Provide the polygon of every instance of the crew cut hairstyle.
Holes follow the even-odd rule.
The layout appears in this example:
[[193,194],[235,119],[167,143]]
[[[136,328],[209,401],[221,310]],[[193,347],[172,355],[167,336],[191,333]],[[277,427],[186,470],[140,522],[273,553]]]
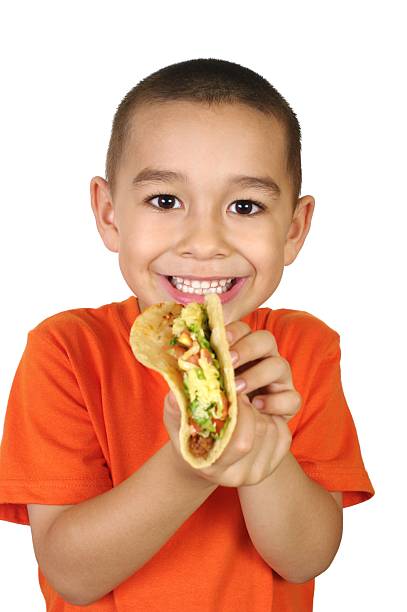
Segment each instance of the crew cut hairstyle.
[[126,154],[127,146],[131,133],[131,126],[138,107],[156,102],[174,101],[178,100],[197,102],[209,105],[243,103],[267,115],[272,115],[284,126],[286,139],[286,168],[290,183],[293,199],[292,206],[294,211],[300,194],[302,180],[301,159],[301,129],[296,115],[286,100],[266,79],[250,69],[233,62],[212,58],[197,58],[169,65],[147,76],[128,92],[120,103],[114,115],[106,160],[106,180],[109,184],[113,198],[115,192],[117,171]]

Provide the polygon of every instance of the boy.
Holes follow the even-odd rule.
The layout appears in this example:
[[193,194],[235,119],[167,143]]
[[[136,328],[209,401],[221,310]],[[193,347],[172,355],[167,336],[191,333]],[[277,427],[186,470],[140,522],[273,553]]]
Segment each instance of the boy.
[[[147,77],[125,96],[115,115],[107,158],[106,179],[94,177],[91,182],[91,203],[99,232],[108,250],[118,253],[121,272],[133,294],[129,299],[97,308],[80,308],[53,315],[29,332],[27,345],[13,381],[5,422],[0,461],[0,519],[31,525],[41,587],[49,612],[68,610],[71,604],[100,612],[128,610],[229,612],[238,608],[243,611],[303,612],[312,610],[314,578],[330,566],[342,537],[342,507],[364,502],[375,494],[360,453],[356,430],[341,387],[339,335],[315,316],[302,311],[259,307],[277,290],[284,267],[294,261],[308,233],[315,204],[312,196],[299,197],[301,185],[300,126],[288,103],[265,79],[238,64],[214,59],[197,59],[169,66]],[[129,330],[136,317],[149,305],[162,301],[202,301],[210,285],[220,293],[231,349],[236,353],[235,374],[246,385],[238,387],[238,424],[222,457],[206,470],[194,470],[181,457],[178,444],[179,410],[162,376],[135,361],[129,343]],[[240,289],[229,292],[230,279],[239,278]]]

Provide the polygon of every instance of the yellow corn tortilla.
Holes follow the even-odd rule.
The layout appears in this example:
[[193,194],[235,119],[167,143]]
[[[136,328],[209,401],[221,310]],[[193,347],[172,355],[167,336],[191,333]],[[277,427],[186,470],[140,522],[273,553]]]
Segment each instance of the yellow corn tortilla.
[[163,302],[152,305],[142,312],[133,323],[130,333],[130,344],[136,359],[146,366],[158,372],[164,377],[175,396],[180,407],[181,417],[179,436],[181,453],[184,459],[194,468],[204,468],[215,462],[220,456],[229,442],[236,425],[237,417],[237,398],[234,380],[234,370],[231,359],[224,323],[222,305],[218,294],[213,293],[205,295],[205,303],[207,310],[209,327],[211,331],[210,343],[216,355],[224,381],[225,392],[229,403],[229,413],[230,420],[227,425],[222,438],[215,441],[206,458],[202,457],[195,457],[190,451],[188,442],[191,432],[188,417],[187,408],[189,401],[185,393],[183,385],[183,372],[178,366],[177,359],[167,352],[169,342],[173,338],[172,327],[172,322],[164,317],[172,313],[176,319],[184,306],[175,302]]

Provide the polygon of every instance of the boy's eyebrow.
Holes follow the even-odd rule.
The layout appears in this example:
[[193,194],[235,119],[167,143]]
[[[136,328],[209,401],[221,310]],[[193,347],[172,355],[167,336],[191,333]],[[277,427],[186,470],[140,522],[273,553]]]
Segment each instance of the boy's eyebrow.
[[[155,169],[150,167],[144,167],[132,181],[132,186],[135,187],[142,183],[149,182],[181,182],[188,183],[188,179],[186,175],[175,171]],[[268,176],[255,177],[243,175],[233,175],[229,177],[229,183],[239,185],[242,187],[259,189],[264,191],[277,197],[281,195],[281,190],[277,183],[272,178]]]

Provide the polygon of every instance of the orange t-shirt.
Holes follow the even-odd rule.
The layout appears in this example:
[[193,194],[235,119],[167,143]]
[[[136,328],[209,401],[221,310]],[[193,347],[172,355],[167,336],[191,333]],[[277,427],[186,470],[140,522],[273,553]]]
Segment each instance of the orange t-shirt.
[[[47,504],[76,504],[105,492],[129,477],[169,440],[162,418],[164,396],[168,393],[168,384],[158,373],[145,367],[134,358],[129,342],[130,327],[139,313],[138,300],[133,296],[128,299],[94,308],[78,308],[59,313],[46,319],[28,333],[27,344],[14,378],[5,418],[0,457],[0,519],[29,525],[26,503]],[[236,489],[219,486],[144,566],[98,602],[83,608],[90,612],[120,612],[133,611],[167,612],[183,610],[190,612],[308,612],[312,610],[314,580],[301,584],[291,584],[284,580],[265,563],[252,544],[246,528]],[[259,308],[242,319],[254,330],[267,329],[275,336],[279,351],[290,363],[295,387],[302,396],[301,410],[288,422],[293,435],[291,450],[306,474],[329,491],[342,491],[344,507],[360,503],[372,497],[374,490],[364,466],[354,423],[341,387],[339,335],[319,319],[306,312],[286,309]],[[73,609],[51,587],[39,569],[39,582],[49,612],[61,612]]]

